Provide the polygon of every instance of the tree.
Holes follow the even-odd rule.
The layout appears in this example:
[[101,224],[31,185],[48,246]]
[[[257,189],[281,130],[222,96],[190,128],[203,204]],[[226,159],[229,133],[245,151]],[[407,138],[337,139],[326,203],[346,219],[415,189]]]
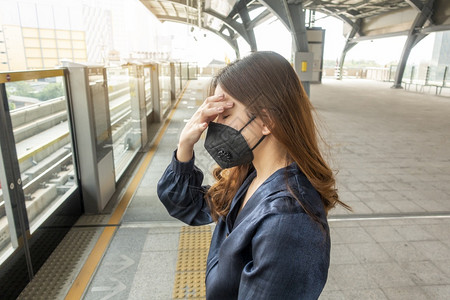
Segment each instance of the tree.
[[44,101],[57,98],[63,96],[64,96],[64,94],[63,87],[61,83],[49,83],[49,84],[45,86],[43,90],[41,91],[36,95],[39,100]]
[[7,88],[8,94],[19,96],[28,97],[33,97],[33,90],[29,83],[24,81],[18,81],[20,82],[9,83],[7,84]]

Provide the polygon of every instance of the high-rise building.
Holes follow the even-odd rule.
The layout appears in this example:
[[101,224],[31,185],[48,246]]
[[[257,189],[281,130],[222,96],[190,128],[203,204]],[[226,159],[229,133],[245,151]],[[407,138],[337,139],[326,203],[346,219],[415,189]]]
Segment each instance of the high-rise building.
[[87,61],[85,30],[83,28],[81,17],[78,7],[62,6],[52,5],[51,1],[43,1],[44,3],[33,1],[1,1],[0,3],[1,8],[0,17],[0,21],[4,44],[4,54],[3,59],[6,55],[6,63],[0,64],[0,70],[16,70],[31,69],[52,68],[59,64],[62,59],[68,59],[74,61]]
[[112,61],[118,63],[122,60],[141,57],[151,57],[162,49],[166,52],[171,52],[171,38],[157,33],[161,23],[137,0],[98,0],[94,1],[84,0],[79,1],[65,0],[0,0],[0,71],[51,68],[61,64],[61,60],[106,64]]
[[432,56],[432,64],[434,65],[449,66],[450,68],[450,31],[445,31],[441,32],[436,32],[435,34],[435,38]]

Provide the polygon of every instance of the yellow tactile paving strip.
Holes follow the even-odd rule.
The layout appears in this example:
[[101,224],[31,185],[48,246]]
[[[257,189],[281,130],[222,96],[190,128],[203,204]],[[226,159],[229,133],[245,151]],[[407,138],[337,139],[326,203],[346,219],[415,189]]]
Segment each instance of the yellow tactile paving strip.
[[188,226],[183,226],[180,231],[177,262],[173,293],[173,299],[205,299],[206,295],[205,288],[205,280],[206,262],[211,239],[211,227],[208,225],[196,227]]
[[[115,233],[118,226],[111,226],[109,227],[105,227],[98,240],[68,292],[65,298],[66,300],[81,299],[96,269]],[[108,222],[107,225],[112,225],[119,224],[129,204],[155,153],[157,148],[165,133],[180,102],[183,97],[184,93],[189,85],[189,80],[187,83],[161,129],[151,147],[137,171]]]

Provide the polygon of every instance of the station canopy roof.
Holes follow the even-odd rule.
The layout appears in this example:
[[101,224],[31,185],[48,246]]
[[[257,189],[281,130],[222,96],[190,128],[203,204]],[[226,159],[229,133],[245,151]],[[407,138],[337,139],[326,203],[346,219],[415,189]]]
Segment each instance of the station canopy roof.
[[[373,38],[394,35],[406,34],[416,15],[429,0],[280,0],[276,1],[246,0],[140,0],[159,20],[179,22],[193,25],[209,30],[225,38],[235,39],[245,35],[245,30],[249,30],[275,16],[280,18],[275,8],[285,7],[289,4],[302,3],[304,9],[318,12],[338,18],[350,25],[361,19],[361,29],[357,36],[369,36]],[[435,0],[436,14],[436,20],[426,25],[445,25],[437,30],[450,30],[450,0]],[[250,17],[249,21],[244,26],[239,12],[246,6]]]

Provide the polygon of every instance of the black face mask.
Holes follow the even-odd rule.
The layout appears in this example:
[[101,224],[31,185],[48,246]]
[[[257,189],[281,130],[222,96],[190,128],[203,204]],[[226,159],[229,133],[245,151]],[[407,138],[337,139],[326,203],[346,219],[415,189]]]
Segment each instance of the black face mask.
[[256,118],[252,117],[248,123],[243,126],[239,131],[229,126],[223,124],[212,122],[209,123],[207,134],[204,145],[207,151],[222,169],[230,168],[235,166],[242,165],[252,162],[254,157],[252,152],[262,141],[265,137],[264,134],[261,138],[250,150],[250,148],[241,132],[247,126]]

